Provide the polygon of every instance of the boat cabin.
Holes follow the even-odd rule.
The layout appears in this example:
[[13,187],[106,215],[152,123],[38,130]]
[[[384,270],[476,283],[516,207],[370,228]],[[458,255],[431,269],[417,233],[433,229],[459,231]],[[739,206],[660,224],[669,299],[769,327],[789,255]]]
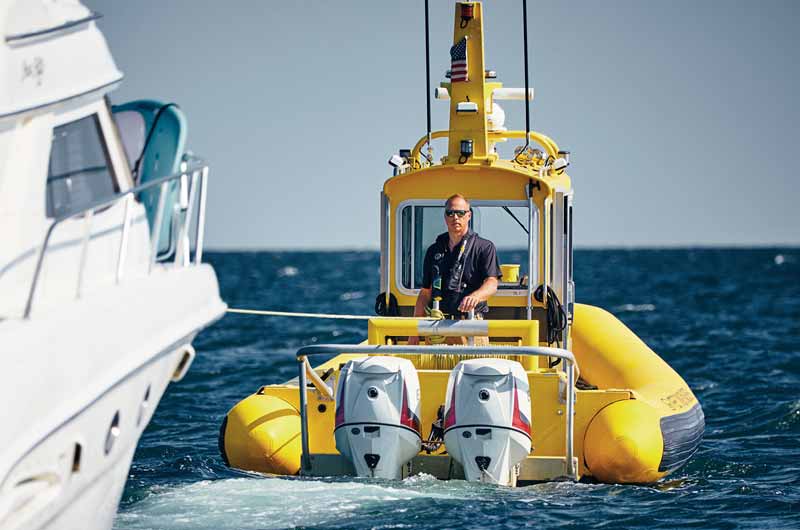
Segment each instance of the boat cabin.
[[[466,75],[472,82],[466,83],[454,81],[442,82],[436,94],[438,99],[450,102],[450,130],[431,132],[431,139],[448,138],[448,153],[438,162],[434,161],[427,135],[411,150],[402,150],[389,161],[395,166],[395,174],[385,182],[381,196],[381,290],[386,308],[397,306],[396,314],[412,317],[422,278],[424,253],[440,233],[445,232],[444,205],[446,199],[458,192],[470,201],[472,209],[471,229],[495,244],[503,273],[497,293],[489,300],[489,319],[532,319],[540,322],[540,345],[556,345],[548,336],[564,346],[569,328],[552,333],[554,322],[547,317],[548,298],[569,321],[573,315],[574,295],[572,256],[572,209],[573,191],[566,170],[570,153],[560,150],[552,140],[540,133],[507,130],[504,125],[504,113],[498,102],[505,99],[526,99],[525,90],[504,88],[484,66],[481,5],[473,4],[473,22],[463,27],[456,26],[454,41],[465,39],[469,60]],[[520,142],[512,160],[501,160],[496,145],[508,141]],[[551,297],[534,296],[541,286],[540,293],[552,291]],[[532,90],[528,90],[527,99],[532,99]]]
[[[203,163],[185,156],[186,122],[178,106],[145,100],[112,106],[108,96],[123,79],[95,22],[102,16],[75,2],[17,2],[0,11],[0,26],[5,28],[4,42],[0,47],[0,66],[8,75],[0,96],[0,242],[0,318],[28,318],[33,311],[79,298],[82,293],[119,284],[121,277],[147,275],[154,263],[175,259],[177,264],[189,264],[189,203],[202,193]],[[82,57],[81,65],[75,64],[71,57]],[[155,182],[174,174],[168,183]]]

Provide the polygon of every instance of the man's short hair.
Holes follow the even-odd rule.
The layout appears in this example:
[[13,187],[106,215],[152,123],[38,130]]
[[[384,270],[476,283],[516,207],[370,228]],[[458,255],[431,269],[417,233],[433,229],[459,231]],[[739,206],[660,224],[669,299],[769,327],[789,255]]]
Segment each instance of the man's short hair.
[[456,199],[461,199],[466,202],[468,209],[472,208],[471,207],[471,204],[469,200],[465,197],[462,195],[458,193],[456,193],[448,198],[444,204],[445,208],[446,208],[451,205],[451,202]]

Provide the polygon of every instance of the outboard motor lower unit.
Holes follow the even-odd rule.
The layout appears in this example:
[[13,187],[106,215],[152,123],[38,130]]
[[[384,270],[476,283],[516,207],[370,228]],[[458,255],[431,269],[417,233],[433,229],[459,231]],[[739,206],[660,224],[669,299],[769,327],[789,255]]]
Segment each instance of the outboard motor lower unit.
[[351,360],[342,368],[337,391],[335,422],[335,440],[338,451],[352,463],[358,476],[382,478],[402,478],[402,467],[420,452],[421,441],[419,416],[420,412],[420,387],[417,373],[410,360],[392,357],[374,356]]
[[531,452],[531,404],[528,380],[525,372],[519,362],[494,358],[463,360],[452,370],[448,381],[444,425],[444,441],[449,454],[463,466],[467,480],[487,482],[502,485],[516,485],[517,466]]

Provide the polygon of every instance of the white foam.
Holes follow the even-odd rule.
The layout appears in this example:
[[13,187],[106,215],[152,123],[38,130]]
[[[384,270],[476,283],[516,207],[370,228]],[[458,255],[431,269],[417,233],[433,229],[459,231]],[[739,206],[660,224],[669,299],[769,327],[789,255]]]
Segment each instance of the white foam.
[[618,311],[635,312],[648,312],[656,310],[656,306],[652,304],[625,304],[614,308]]
[[355,300],[363,298],[366,294],[362,291],[354,291],[352,292],[346,292],[340,295],[339,300],[344,301]]
[[295,276],[299,273],[299,269],[295,267],[291,266],[284,266],[276,272],[279,277],[290,277]]
[[122,510],[115,521],[114,529],[161,529],[166,530],[189,529],[195,530],[258,529],[315,526],[341,521],[345,518],[378,509],[381,513],[402,512],[407,508],[404,501],[421,498],[438,498],[455,499],[472,497],[481,493],[477,490],[452,483],[447,483],[425,475],[409,478],[402,482],[386,483],[363,480],[340,481],[269,478],[240,478],[200,482],[172,488],[160,489],[144,499]]

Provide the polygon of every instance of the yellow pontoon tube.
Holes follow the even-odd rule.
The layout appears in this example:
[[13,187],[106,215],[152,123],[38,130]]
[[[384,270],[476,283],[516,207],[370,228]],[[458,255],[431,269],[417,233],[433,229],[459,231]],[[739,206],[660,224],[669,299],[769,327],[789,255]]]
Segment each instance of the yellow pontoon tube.
[[[578,476],[591,476],[600,481],[620,483],[646,483],[655,481],[684,464],[698,447],[704,430],[704,420],[701,407],[682,379],[632,332],[611,314],[599,308],[577,304],[573,331],[573,350],[585,388],[575,390],[574,451]],[[301,427],[299,390],[295,381],[282,385],[264,387],[235,406],[227,416],[220,434],[220,447],[231,467],[276,474],[298,474],[301,468]],[[547,368],[532,368],[528,365],[528,375],[533,398],[533,453],[523,465],[520,481],[548,480],[565,475],[564,451],[565,408],[559,388],[565,381],[564,374]],[[334,405],[328,393],[309,385],[307,391],[310,452],[317,466],[313,474],[347,474],[352,472],[337,454],[333,441]],[[452,355],[450,361],[430,355],[416,358],[423,391],[422,424],[431,425],[435,420],[436,410],[444,398],[444,389],[449,371],[460,356]],[[370,328],[372,340],[384,339],[387,333],[410,333],[408,320],[377,319]],[[422,456],[413,464],[416,470],[424,469],[441,478],[457,478],[438,471],[451,469],[450,463],[430,463],[431,458],[447,459],[447,455]],[[331,373],[326,379],[338,379],[337,368],[356,355],[341,355],[314,369],[315,374]],[[507,323],[498,322],[498,332],[509,334]]]
[[628,328],[611,314],[597,307],[576,304],[574,325],[572,331],[573,349],[585,381],[600,388],[627,388],[632,390],[632,399],[616,402],[604,408],[593,418],[585,432],[584,455],[586,465],[596,479],[606,482],[652,482],[683,465],[697,449],[704,432],[704,417],[701,406],[683,379]]

